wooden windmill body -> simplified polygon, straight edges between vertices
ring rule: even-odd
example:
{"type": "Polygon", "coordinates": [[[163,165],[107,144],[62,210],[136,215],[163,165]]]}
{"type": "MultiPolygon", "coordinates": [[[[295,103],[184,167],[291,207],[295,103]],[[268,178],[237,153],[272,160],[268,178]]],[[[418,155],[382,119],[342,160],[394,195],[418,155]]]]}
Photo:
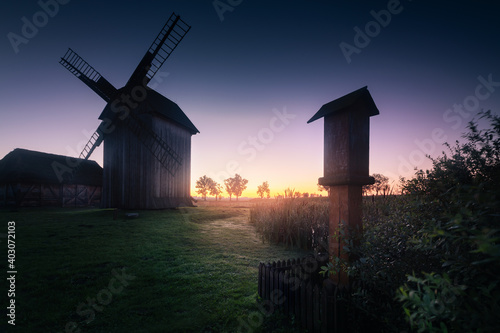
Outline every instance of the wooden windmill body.
{"type": "Polygon", "coordinates": [[[114,87],[92,67],[70,48],[61,60],[60,63],[86,84],[108,103],[99,117],[102,121],[82,152],[80,158],[88,159],[96,147],[104,141],[102,206],[127,209],[158,209],[192,205],[190,193],[190,176],[191,136],[199,132],[177,104],[147,86],[152,78],[189,30],[189,26],[173,13],[152,44],[125,86],[119,89],[114,87]]]}

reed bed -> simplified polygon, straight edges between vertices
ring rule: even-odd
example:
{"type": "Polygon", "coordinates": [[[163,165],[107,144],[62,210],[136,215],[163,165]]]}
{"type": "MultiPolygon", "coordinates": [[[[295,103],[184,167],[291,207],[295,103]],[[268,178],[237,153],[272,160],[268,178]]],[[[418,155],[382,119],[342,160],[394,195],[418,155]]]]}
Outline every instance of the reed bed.
{"type": "Polygon", "coordinates": [[[256,202],[250,210],[250,221],[255,227],[257,231],[261,236],[263,241],[278,244],[283,244],[288,247],[294,247],[306,250],[314,250],[321,252],[326,250],[324,245],[327,244],[328,232],[329,206],[327,198],[279,198],[279,199],[260,201],[256,202]]]}
{"type": "MultiPolygon", "coordinates": [[[[329,208],[329,201],[327,197],[318,198],[279,198],[272,200],[259,200],[253,203],[250,212],[250,223],[253,224],[264,242],[268,242],[276,244],[283,244],[289,247],[295,247],[306,250],[326,251],[328,242],[329,208]]],[[[363,223],[365,231],[385,222],[390,215],[401,215],[400,209],[404,209],[404,197],[391,195],[392,196],[367,196],[363,198],[363,223]]]]}

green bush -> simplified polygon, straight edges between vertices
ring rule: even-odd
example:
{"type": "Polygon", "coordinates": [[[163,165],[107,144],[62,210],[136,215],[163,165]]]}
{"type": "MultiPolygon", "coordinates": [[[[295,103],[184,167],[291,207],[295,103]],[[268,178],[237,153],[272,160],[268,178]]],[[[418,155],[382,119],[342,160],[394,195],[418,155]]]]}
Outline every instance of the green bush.
{"type": "Polygon", "coordinates": [[[357,247],[348,247],[350,256],[358,259],[353,261],[348,265],[347,270],[350,277],[352,294],[348,302],[353,310],[353,314],[351,330],[358,332],[401,332],[409,329],[399,302],[396,298],[397,288],[406,281],[408,275],[414,271],[431,270],[439,266],[438,262],[429,259],[427,251],[416,250],[411,242],[412,238],[423,225],[422,216],[428,214],[424,206],[415,205],[409,196],[391,196],[386,198],[379,197],[372,201],[367,199],[364,203],[363,233],[361,241],[357,247]]]}
{"type": "Polygon", "coordinates": [[[425,219],[423,225],[412,239],[412,245],[415,250],[429,253],[430,259],[442,264],[434,270],[417,271],[408,276],[408,282],[399,290],[398,295],[411,326],[420,332],[429,331],[494,332],[500,330],[500,319],[498,315],[500,307],[500,117],[484,111],[479,117],[490,122],[491,128],[483,130],[478,129],[477,121],[470,122],[468,126],[469,132],[463,136],[468,141],[464,144],[448,145],[450,156],[444,155],[433,160],[433,168],[425,173],[419,171],[415,178],[404,182],[404,191],[416,202],[433,206],[434,217],[425,219]],[[433,311],[428,307],[434,304],[439,304],[439,311],[433,311]],[[453,295],[452,302],[447,295],[453,295]]]}
{"type": "MultiPolygon", "coordinates": [[[[500,330],[500,259],[500,117],[484,112],[479,117],[490,122],[490,129],[479,130],[476,122],[469,123],[465,144],[446,145],[450,152],[432,160],[433,168],[425,172],[421,170],[417,171],[413,179],[402,181],[404,195],[364,202],[364,233],[358,247],[347,246],[351,257],[358,258],[347,266],[352,283],[352,294],[348,302],[353,311],[351,321],[353,331],[394,331],[414,330],[420,332],[495,332],[500,330]]],[[[326,270],[334,271],[339,269],[330,265],[326,270]]]]}
{"type": "MultiPolygon", "coordinates": [[[[347,265],[334,258],[335,265],[324,266],[324,271],[329,273],[346,268],[352,281],[351,296],[347,301],[350,329],[359,332],[399,332],[403,331],[434,332],[500,332],[500,231],[500,117],[487,112],[479,113],[479,118],[469,123],[468,132],[464,135],[465,143],[446,146],[450,151],[432,159],[433,165],[431,171],[417,171],[414,178],[402,181],[402,196],[364,198],[363,236],[358,246],[354,247],[349,239],[347,249],[353,261],[347,265]],[[480,131],[478,121],[489,121],[489,128],[480,131]]],[[[322,206],[292,200],[277,202],[270,207],[259,206],[252,208],[252,221],[266,240],[294,246],[310,244],[315,226],[326,226],[328,201],[324,201],[322,206]]]]}

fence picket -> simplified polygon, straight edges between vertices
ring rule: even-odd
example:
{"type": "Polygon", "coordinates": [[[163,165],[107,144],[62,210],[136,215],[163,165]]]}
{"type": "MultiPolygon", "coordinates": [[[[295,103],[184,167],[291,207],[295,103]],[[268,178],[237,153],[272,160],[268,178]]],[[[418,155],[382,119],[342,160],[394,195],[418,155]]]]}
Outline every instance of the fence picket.
{"type": "Polygon", "coordinates": [[[269,299],[270,299],[273,292],[276,288],[274,286],[274,267],[271,267],[269,274],[269,299]]]}
{"type": "Polygon", "coordinates": [[[316,284],[313,289],[313,312],[314,332],[320,332],[321,327],[320,314],[321,310],[320,303],[320,288],[316,284]]]}
{"type": "Polygon", "coordinates": [[[295,290],[294,293],[294,301],[295,299],[294,308],[294,313],[296,318],[300,319],[300,290],[301,290],[300,286],[300,282],[301,281],[297,280],[298,286],[295,290]]]}
{"type": "Polygon", "coordinates": [[[283,276],[283,287],[284,305],[283,310],[284,308],[284,314],[288,316],[290,312],[289,311],[291,299],[290,298],[290,289],[289,276],[289,272],[287,271],[286,270],[283,276]]]}
{"type": "Polygon", "coordinates": [[[288,316],[293,316],[310,332],[319,332],[323,333],[340,332],[347,326],[345,322],[346,316],[345,301],[337,300],[337,293],[344,295],[347,291],[339,288],[330,280],[319,275],[320,267],[326,263],[324,258],[306,257],[259,264],[258,293],[262,299],[272,301],[275,309],[280,309],[288,316]]]}
{"type": "Polygon", "coordinates": [[[312,286],[311,282],[308,282],[306,288],[306,301],[305,305],[306,309],[306,326],[308,330],[312,332],[314,323],[313,318],[313,299],[312,286]]]}
{"type": "Polygon", "coordinates": [[[300,318],[302,326],[302,327],[306,328],[307,322],[307,313],[306,308],[307,310],[306,290],[306,283],[302,280],[300,287],[300,318]]]}
{"type": "Polygon", "coordinates": [[[270,278],[269,280],[270,268],[271,267],[270,265],[266,265],[265,270],[265,299],[268,300],[270,295],[270,291],[269,293],[270,287],[270,278]]]}
{"type": "Polygon", "coordinates": [[[263,294],[262,293],[262,276],[263,272],[262,271],[263,267],[263,263],[261,262],[259,263],[258,272],[258,294],[262,299],[263,294]]]}

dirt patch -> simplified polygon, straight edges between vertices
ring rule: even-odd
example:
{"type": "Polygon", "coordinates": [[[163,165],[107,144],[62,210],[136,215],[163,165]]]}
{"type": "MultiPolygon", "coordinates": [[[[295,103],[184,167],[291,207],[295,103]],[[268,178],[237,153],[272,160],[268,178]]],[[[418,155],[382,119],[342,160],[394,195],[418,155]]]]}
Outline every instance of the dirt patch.
{"type": "Polygon", "coordinates": [[[200,200],[199,199],[195,205],[199,207],[221,207],[242,208],[248,208],[252,207],[253,203],[251,200],[243,200],[239,201],[233,200],[232,201],[226,200],[216,201],[207,199],[206,201],[200,200]]]}
{"type": "Polygon", "coordinates": [[[248,214],[243,214],[245,215],[233,216],[233,217],[214,220],[209,224],[210,227],[215,228],[225,228],[241,230],[247,230],[250,232],[255,232],[253,226],[249,224],[248,214]]]}
{"type": "Polygon", "coordinates": [[[212,221],[220,220],[224,220],[237,217],[244,216],[248,217],[248,209],[240,209],[228,207],[202,207],[198,210],[194,210],[189,216],[189,221],[199,224],[205,224],[212,221]]]}
{"type": "Polygon", "coordinates": [[[247,208],[243,209],[239,208],[233,208],[232,210],[233,215],[225,218],[213,219],[204,223],[202,232],[213,235],[214,239],[218,237],[223,237],[223,235],[234,234],[239,235],[243,234],[246,239],[251,242],[260,241],[260,239],[255,230],[254,226],[249,223],[249,218],[250,210],[247,208]]]}

